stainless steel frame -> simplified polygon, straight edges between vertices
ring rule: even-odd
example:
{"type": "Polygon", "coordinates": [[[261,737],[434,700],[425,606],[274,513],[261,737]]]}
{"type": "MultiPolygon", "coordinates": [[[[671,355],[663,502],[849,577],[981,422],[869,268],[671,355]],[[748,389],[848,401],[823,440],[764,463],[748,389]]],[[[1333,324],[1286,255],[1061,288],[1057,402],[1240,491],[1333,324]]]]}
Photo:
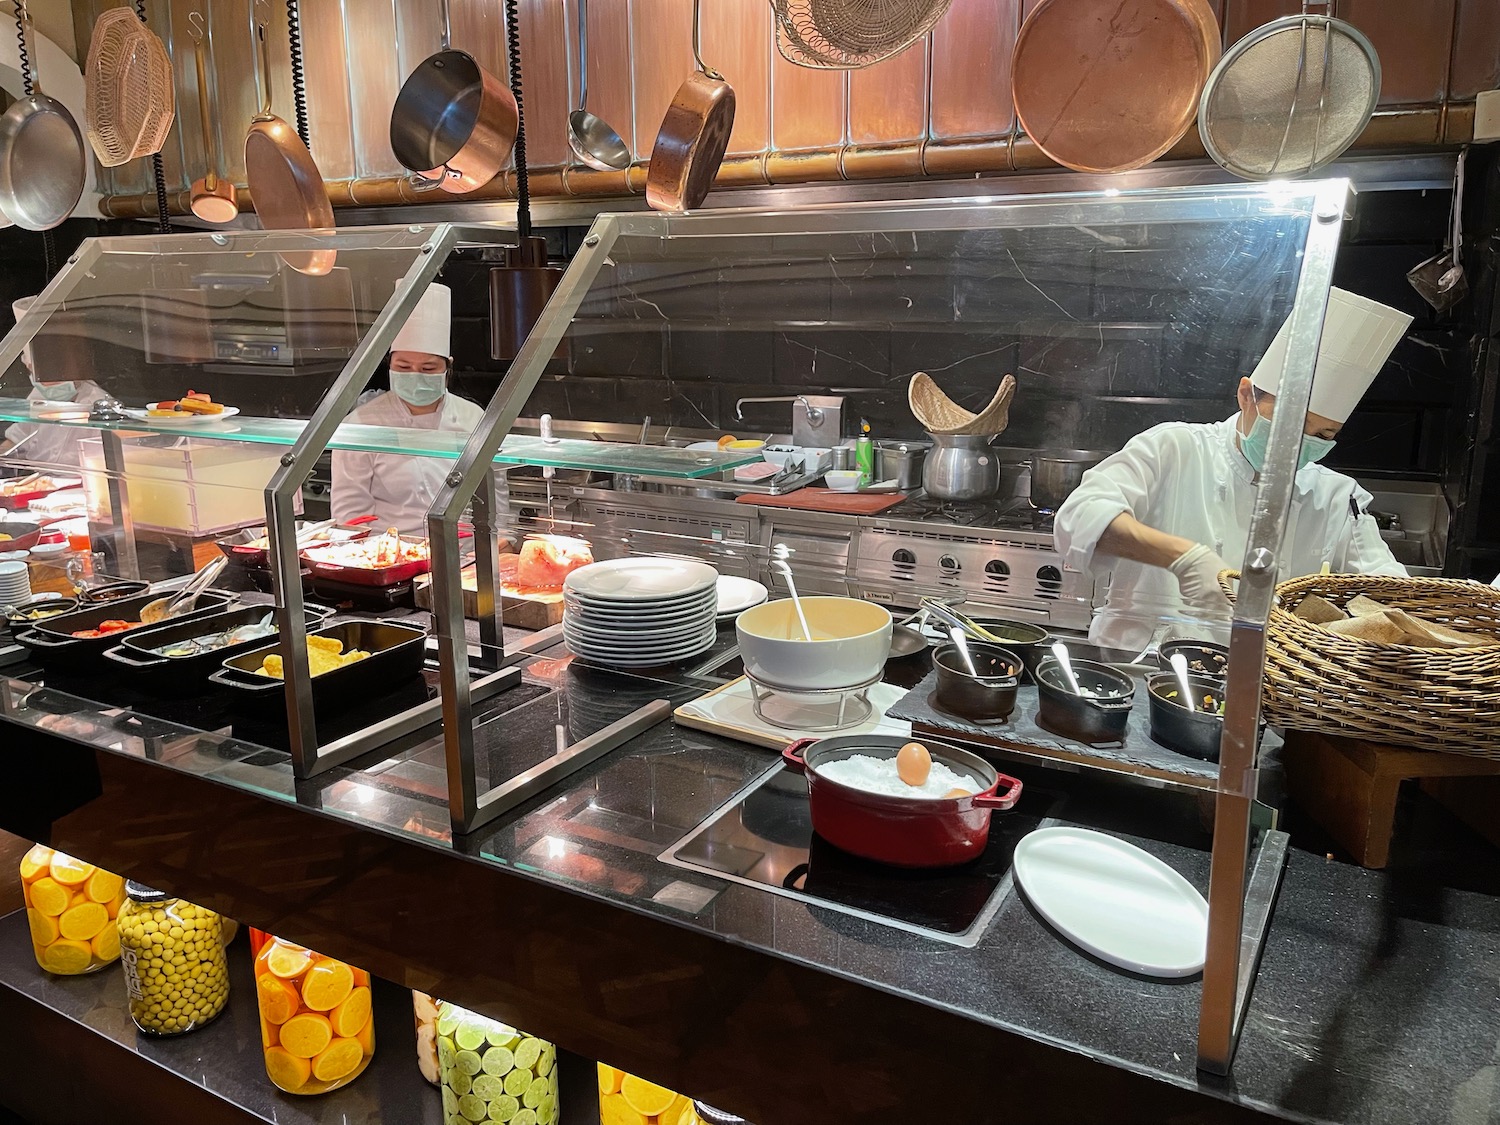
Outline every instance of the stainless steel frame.
{"type": "MultiPolygon", "coordinates": [[[[1291,320],[1290,336],[1267,453],[1249,533],[1233,620],[1210,881],[1208,944],[1200,1011],[1198,1067],[1211,1073],[1227,1074],[1232,1065],[1260,941],[1246,945],[1246,896],[1250,881],[1247,867],[1259,773],[1256,759],[1266,642],[1265,630],[1274,595],[1280,545],[1291,502],[1299,452],[1341,226],[1349,200],[1350,185],[1342,179],[1319,183],[1291,320]]],[[[1264,928],[1269,919],[1269,906],[1248,918],[1253,927],[1264,928]]],[[[1256,862],[1256,872],[1269,871],[1272,865],[1256,862]]]]}

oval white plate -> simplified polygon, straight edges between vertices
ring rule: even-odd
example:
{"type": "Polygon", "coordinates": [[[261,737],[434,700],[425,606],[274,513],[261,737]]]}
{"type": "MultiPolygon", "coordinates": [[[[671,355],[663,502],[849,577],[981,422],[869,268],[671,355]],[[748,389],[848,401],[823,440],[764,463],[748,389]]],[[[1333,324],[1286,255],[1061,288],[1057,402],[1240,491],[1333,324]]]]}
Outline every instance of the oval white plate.
{"type": "Polygon", "coordinates": [[[761,583],[750,579],[729,575],[720,575],[717,582],[717,592],[716,615],[721,616],[738,613],[766,601],[768,597],[767,587],[761,583]]]}
{"type": "Polygon", "coordinates": [[[565,589],[596,598],[615,601],[653,600],[692,593],[714,587],[718,577],[717,571],[707,564],[695,561],[657,557],[633,557],[593,563],[570,572],[565,579],[565,589]]]}
{"type": "Polygon", "coordinates": [[[1175,978],[1191,976],[1204,969],[1208,908],[1203,896],[1175,870],[1140,848],[1108,835],[1080,828],[1054,827],[1036,830],[1023,838],[1015,849],[1013,870],[1026,896],[1045,919],[1076,944],[1105,961],[1143,975],[1175,978]]]}
{"type": "Polygon", "coordinates": [[[198,425],[223,421],[236,416],[241,412],[239,408],[226,406],[223,411],[217,414],[190,414],[182,418],[168,417],[151,417],[148,410],[157,408],[157,404],[151,403],[146,409],[126,408],[123,413],[134,419],[154,424],[181,425],[198,425]]]}

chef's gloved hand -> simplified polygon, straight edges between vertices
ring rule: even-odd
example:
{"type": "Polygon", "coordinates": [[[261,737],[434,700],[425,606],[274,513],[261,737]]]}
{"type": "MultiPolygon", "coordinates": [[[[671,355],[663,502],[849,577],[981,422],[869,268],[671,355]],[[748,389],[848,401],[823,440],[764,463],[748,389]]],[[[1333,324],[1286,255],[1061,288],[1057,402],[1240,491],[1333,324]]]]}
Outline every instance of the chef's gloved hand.
{"type": "Polygon", "coordinates": [[[1224,560],[1215,552],[1203,544],[1196,544],[1173,561],[1168,568],[1176,578],[1184,601],[1194,610],[1213,620],[1227,620],[1232,614],[1230,603],[1219,582],[1219,573],[1228,568],[1224,560]]]}

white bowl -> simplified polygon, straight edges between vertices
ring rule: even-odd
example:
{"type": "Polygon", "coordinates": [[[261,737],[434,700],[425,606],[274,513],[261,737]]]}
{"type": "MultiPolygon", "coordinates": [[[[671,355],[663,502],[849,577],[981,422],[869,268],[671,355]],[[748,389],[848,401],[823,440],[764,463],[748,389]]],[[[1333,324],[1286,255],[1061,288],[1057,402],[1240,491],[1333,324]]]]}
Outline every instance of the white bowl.
{"type": "Polygon", "coordinates": [[[850,687],[879,677],[889,654],[893,623],[889,611],[873,603],[847,597],[817,596],[800,599],[814,639],[805,640],[791,599],[768,602],[742,612],[735,621],[740,652],[747,672],[766,684],[795,691],[827,690],[850,687]]]}
{"type": "Polygon", "coordinates": [[[799,446],[791,445],[767,445],[761,451],[764,460],[774,465],[779,469],[785,467],[786,462],[802,452],[799,446]]]}
{"type": "Polygon", "coordinates": [[[829,488],[836,492],[852,493],[858,491],[862,474],[856,470],[831,470],[824,474],[824,479],[829,488]]]}

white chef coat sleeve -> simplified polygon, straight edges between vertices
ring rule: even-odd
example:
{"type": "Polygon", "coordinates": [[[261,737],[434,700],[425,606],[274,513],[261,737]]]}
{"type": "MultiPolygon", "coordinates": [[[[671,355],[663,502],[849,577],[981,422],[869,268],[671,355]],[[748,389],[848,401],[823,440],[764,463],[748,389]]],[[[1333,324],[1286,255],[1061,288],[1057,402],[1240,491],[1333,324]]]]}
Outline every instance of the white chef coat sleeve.
{"type": "Polygon", "coordinates": [[[1124,511],[1143,521],[1150,497],[1160,482],[1166,451],[1165,435],[1154,428],[1134,437],[1120,450],[1086,472],[1079,485],[1058,511],[1054,523],[1054,542],[1069,568],[1085,573],[1090,568],[1099,539],[1112,521],[1124,511]]]}
{"type": "Polygon", "coordinates": [[[1344,573],[1406,577],[1408,573],[1406,567],[1397,560],[1386,542],[1381,536],[1377,522],[1367,511],[1374,496],[1356,485],[1350,494],[1351,516],[1345,541],[1341,545],[1342,565],[1334,568],[1344,573]]]}
{"type": "MultiPolygon", "coordinates": [[[[38,428],[34,423],[21,422],[13,424],[5,431],[4,438],[13,446],[19,446],[36,432],[38,428]]],[[[19,457],[25,457],[25,450],[24,445],[17,455],[19,457]]]]}
{"type": "Polygon", "coordinates": [[[332,455],[332,480],[331,513],[335,519],[344,522],[376,511],[373,484],[378,463],[376,454],[361,451],[335,450],[332,455]]]}

